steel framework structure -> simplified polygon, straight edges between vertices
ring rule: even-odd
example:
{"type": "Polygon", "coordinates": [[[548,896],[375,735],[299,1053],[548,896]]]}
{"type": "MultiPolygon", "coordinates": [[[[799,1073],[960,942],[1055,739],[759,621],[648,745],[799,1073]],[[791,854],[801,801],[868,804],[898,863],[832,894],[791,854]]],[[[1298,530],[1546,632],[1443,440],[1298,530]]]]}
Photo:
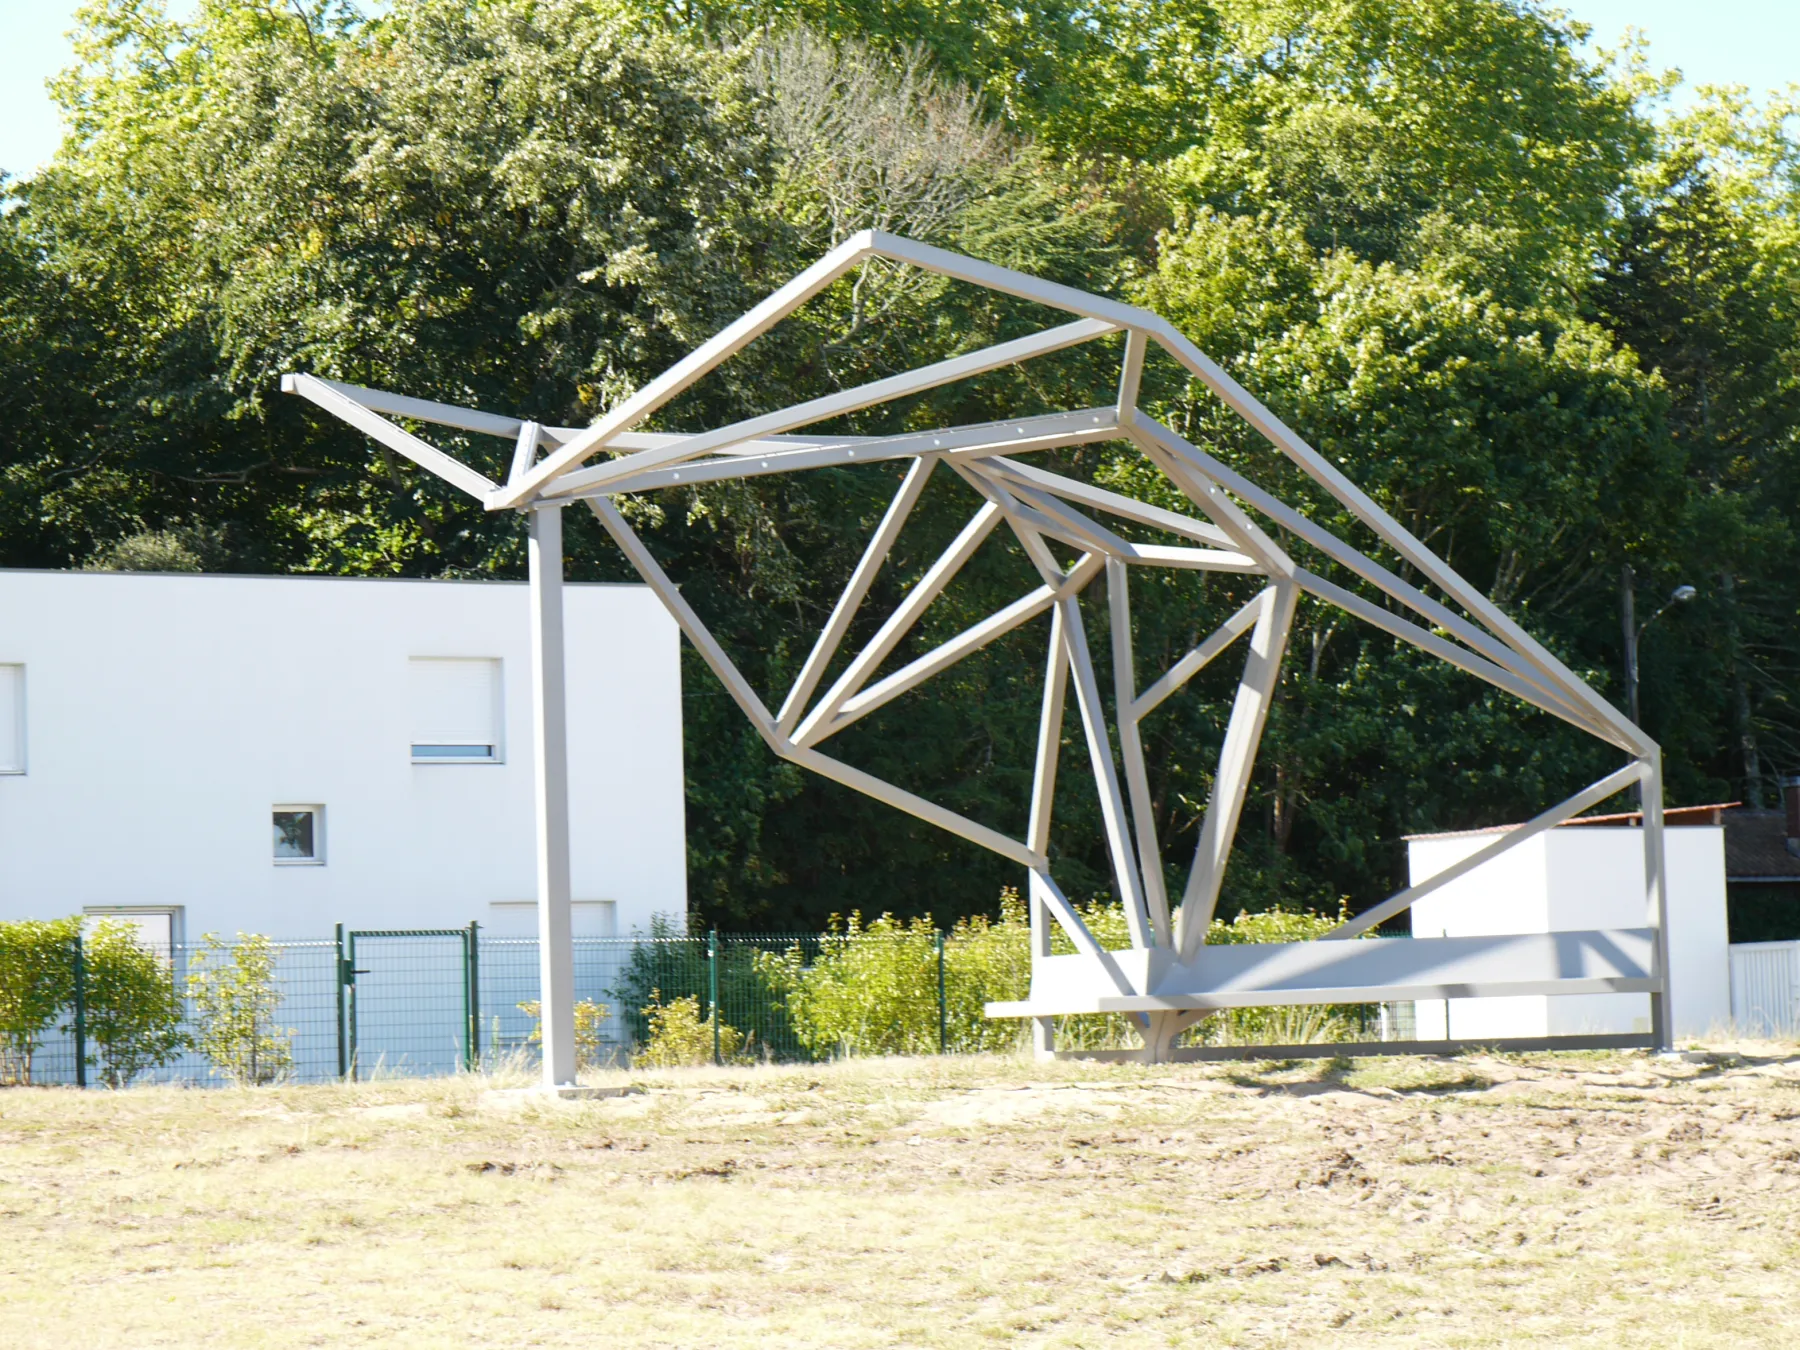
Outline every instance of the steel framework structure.
{"type": "Polygon", "coordinates": [[[775,754],[971,841],[1027,869],[1033,946],[1030,998],[989,1007],[990,1015],[1032,1018],[1039,1053],[1053,1053],[1053,1016],[1110,1011],[1136,1015],[1148,1060],[1170,1058],[1178,1034],[1223,1007],[1525,994],[1648,992],[1656,1044],[1670,1039],[1659,747],[1161,317],[1150,312],[889,234],[858,233],[587,428],[559,427],[292,374],[282,384],[495,509],[528,513],[545,1085],[574,1081],[561,588],[561,508],[580,501],[593,512],[775,754]],[[1624,766],[1445,870],[1365,911],[1317,941],[1251,947],[1205,944],[1299,595],[1304,592],[1458,667],[1618,749],[1624,766]],[[769,710],[614,505],[615,496],[671,486],[895,460],[910,462],[904,478],[780,709],[769,710]],[[1076,316],[1060,326],[711,430],[673,435],[632,429],[822,290],[874,257],[1021,297],[1076,316]],[[1015,839],[824,754],[828,738],[1004,634],[1047,613],[1050,636],[1028,830],[1015,839]],[[1346,943],[1482,863],[1635,784],[1644,800],[1646,926],[1627,930],[1346,943]],[[1116,401],[1077,411],[877,437],[801,432],[829,419],[1115,334],[1124,338],[1116,401]],[[1241,638],[1247,649],[1194,859],[1177,902],[1168,894],[1139,727],[1144,717],[1241,638]],[[1138,407],[1141,372],[1151,344],[1159,346],[1463,612],[1438,601],[1138,407]],[[1047,851],[1066,700],[1072,686],[1097,789],[1108,854],[1131,937],[1128,950],[1103,947],[1053,879],[1047,851]],[[1140,566],[1261,576],[1261,592],[1172,667],[1140,687],[1133,664],[1129,577],[1140,566]],[[974,516],[822,694],[823,679],[929,477],[942,465],[983,499],[974,516]],[[1002,523],[1017,540],[1043,583],[966,631],[878,679],[883,664],[960,568],[1002,523]],[[1171,511],[1025,463],[1027,453],[1111,440],[1129,442],[1198,509],[1199,518],[1171,511]],[[502,437],[515,443],[507,481],[496,484],[392,419],[502,437]],[[1078,598],[1103,576],[1108,599],[1117,742],[1108,726],[1078,598]],[[1298,565],[1251,511],[1385,595],[1379,604],[1298,565]],[[1102,516],[1181,540],[1156,546],[1122,538],[1102,516]],[[1066,933],[1075,954],[1052,955],[1051,924],[1066,933]],[[1046,541],[1075,551],[1065,567],[1046,541]]]}

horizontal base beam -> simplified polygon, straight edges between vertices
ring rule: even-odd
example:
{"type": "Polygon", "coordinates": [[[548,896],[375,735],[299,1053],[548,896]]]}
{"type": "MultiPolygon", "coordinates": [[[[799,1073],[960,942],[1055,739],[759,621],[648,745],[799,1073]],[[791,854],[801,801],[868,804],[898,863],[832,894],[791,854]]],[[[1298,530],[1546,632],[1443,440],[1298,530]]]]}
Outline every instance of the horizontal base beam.
{"type": "Polygon", "coordinates": [[[1110,1013],[1209,1012],[1252,1007],[1358,1005],[1385,1002],[1531,996],[1557,996],[1660,992],[1660,983],[1652,977],[1494,981],[1441,985],[1373,985],[1349,988],[1322,987],[1294,990],[1168,995],[1121,995],[987,1003],[986,1016],[999,1019],[1110,1013]]]}
{"type": "MultiPolygon", "coordinates": [[[[1373,1042],[1316,1043],[1273,1045],[1178,1047],[1167,1055],[1170,1062],[1260,1061],[1317,1058],[1396,1056],[1455,1056],[1476,1052],[1515,1053],[1541,1051],[1576,1051],[1656,1048],[1654,1037],[1648,1034],[1608,1034],[1486,1039],[1373,1042]]],[[[1142,1050],[1055,1051],[1055,1059],[1109,1062],[1142,1062],[1142,1050]]]]}
{"type": "Polygon", "coordinates": [[[1109,953],[1129,986],[1122,988],[1082,955],[1039,957],[1034,960],[1029,999],[987,1004],[989,1017],[1010,1018],[1102,1013],[1204,1012],[1241,1007],[1354,1004],[1412,1000],[1661,992],[1661,982],[1654,970],[1653,931],[1646,928],[1451,937],[1206,945],[1185,963],[1167,948],[1136,948],[1109,953]]]}

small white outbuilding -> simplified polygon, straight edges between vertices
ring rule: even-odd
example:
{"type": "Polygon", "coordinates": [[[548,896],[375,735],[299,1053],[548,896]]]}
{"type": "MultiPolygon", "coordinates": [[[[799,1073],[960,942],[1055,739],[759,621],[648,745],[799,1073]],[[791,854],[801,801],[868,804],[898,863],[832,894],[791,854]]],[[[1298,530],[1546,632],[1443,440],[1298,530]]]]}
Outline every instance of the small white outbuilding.
{"type": "MultiPolygon", "coordinates": [[[[1470,871],[1416,902],[1412,909],[1412,933],[1418,937],[1465,936],[1645,927],[1648,923],[1641,816],[1630,814],[1587,819],[1544,832],[1470,871]]],[[[1717,807],[1671,809],[1666,814],[1668,942],[1674,1035],[1697,1038],[1730,1023],[1731,1007],[1723,833],[1717,807]]],[[[1647,993],[1473,998],[1421,1001],[1415,1005],[1416,1036],[1422,1040],[1504,1039],[1572,1035],[1649,1033],[1651,1026],[1647,993]]],[[[1410,884],[1418,885],[1490,843],[1501,828],[1416,836],[1408,838],[1410,884]]]]}
{"type": "MultiPolygon", "coordinates": [[[[111,914],[132,918],[153,942],[195,941],[206,930],[327,939],[335,922],[373,929],[462,926],[475,919],[496,936],[536,935],[529,595],[523,582],[0,571],[0,919],[111,914]]],[[[678,628],[645,586],[571,585],[564,589],[574,925],[577,935],[617,935],[687,911],[678,628]]]]}

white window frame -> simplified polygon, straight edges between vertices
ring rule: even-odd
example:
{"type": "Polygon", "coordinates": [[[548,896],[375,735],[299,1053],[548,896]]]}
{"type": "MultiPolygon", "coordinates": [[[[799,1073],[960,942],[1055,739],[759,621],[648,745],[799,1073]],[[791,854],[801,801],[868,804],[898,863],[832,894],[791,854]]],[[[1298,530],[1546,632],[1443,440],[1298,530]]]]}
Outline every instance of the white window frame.
{"type": "Polygon", "coordinates": [[[27,668],[24,662],[5,661],[0,663],[0,669],[17,670],[17,700],[12,712],[14,720],[14,743],[17,748],[17,763],[12,765],[0,764],[0,776],[24,776],[28,769],[27,717],[27,668]]]}
{"type": "Polygon", "coordinates": [[[172,961],[174,953],[185,949],[185,906],[171,905],[142,904],[138,905],[91,905],[82,907],[83,920],[97,921],[112,918],[127,918],[135,916],[166,916],[169,922],[169,951],[162,954],[172,961]]]}
{"type": "Polygon", "coordinates": [[[505,661],[502,657],[459,654],[421,654],[408,657],[409,677],[414,663],[437,662],[484,662],[494,667],[495,677],[491,754],[485,755],[462,756],[454,755],[421,755],[417,753],[420,746],[439,743],[409,741],[409,754],[413,765],[499,765],[505,762],[506,705],[505,690],[505,661]]]}
{"type": "Polygon", "coordinates": [[[271,806],[271,830],[274,814],[284,812],[310,812],[313,816],[313,855],[305,858],[286,858],[273,856],[273,842],[271,837],[271,862],[278,867],[310,867],[323,866],[326,861],[326,809],[322,803],[277,803],[271,806]]]}

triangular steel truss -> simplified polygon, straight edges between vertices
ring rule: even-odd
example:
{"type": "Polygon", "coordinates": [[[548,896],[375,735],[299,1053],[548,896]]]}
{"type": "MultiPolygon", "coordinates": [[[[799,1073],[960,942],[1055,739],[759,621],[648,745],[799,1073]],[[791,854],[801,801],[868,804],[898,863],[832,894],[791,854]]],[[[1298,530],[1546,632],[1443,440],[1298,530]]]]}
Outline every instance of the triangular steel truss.
{"type": "MultiPolygon", "coordinates": [[[[994,1011],[1031,1017],[1112,1007],[1142,1012],[1152,1058],[1192,1019],[1229,1002],[1224,990],[1193,974],[1215,907],[1299,594],[1303,591],[1488,682],[1624,752],[1626,765],[1455,866],[1358,915],[1328,936],[1354,938],[1479,864],[1636,783],[1644,794],[1647,897],[1654,955],[1578,976],[1616,990],[1649,990],[1666,1025],[1659,751],[1649,738],[1163,319],[1137,308],[894,236],[868,231],[849,240],[589,427],[568,429],[290,374],[283,384],[493,508],[545,513],[583,500],[661,600],[775,754],[970,840],[1028,869],[1034,928],[1034,999],[994,1011]],[[611,499],[656,488],[892,460],[910,461],[905,477],[779,711],[766,707],[648,551],[611,499]],[[877,256],[1027,299],[1076,316],[1062,326],[693,435],[633,431],[635,426],[855,267],[877,256]],[[1044,613],[1050,616],[1050,646],[1027,837],[1017,840],[823,754],[825,740],[995,639],[1044,613]],[[878,437],[806,433],[803,429],[855,411],[1119,333],[1125,342],[1116,402],[1078,411],[878,437]],[[1193,863],[1177,904],[1167,894],[1139,728],[1142,718],[1240,638],[1248,649],[1193,863]],[[1168,353],[1463,612],[1441,603],[1139,408],[1142,365],[1152,342],[1168,353]],[[1048,844],[1065,698],[1072,685],[1094,774],[1112,869],[1137,958],[1103,949],[1051,877],[1048,844]],[[1138,566],[1260,575],[1268,584],[1211,636],[1140,688],[1133,662],[1129,574],[1138,566]],[[984,499],[974,516],[827,689],[819,686],[928,479],[942,465],[984,499]],[[1019,542],[1043,583],[993,615],[883,678],[876,674],[933,600],[1002,523],[1019,542]],[[1200,520],[1062,476],[1019,458],[1032,452],[1109,440],[1130,442],[1200,511],[1200,520]],[[394,418],[507,438],[516,445],[507,482],[498,485],[405,429],[394,418]],[[1110,735],[1078,603],[1081,592],[1104,576],[1108,592],[1118,737],[1110,735]],[[1388,597],[1380,605],[1298,565],[1245,508],[1323,554],[1388,597]],[[1105,523],[1111,517],[1179,538],[1179,545],[1134,544],[1105,523]],[[1051,959],[1047,915],[1065,930],[1081,957],[1051,959]],[[1080,961],[1079,991],[1045,977],[1054,961],[1080,961]],[[1076,561],[1063,566],[1048,541],[1074,549],[1076,561]]],[[[1333,985],[1331,944],[1320,944],[1298,986],[1307,1001],[1368,1001],[1369,989],[1333,985]]],[[[1532,978],[1469,977],[1512,992],[1574,992],[1576,975],[1558,969],[1532,978]]],[[[1400,979],[1390,987],[1449,989],[1446,980],[1400,979]]],[[[1272,987],[1253,991],[1267,1002],[1298,1002],[1272,987]]]]}

